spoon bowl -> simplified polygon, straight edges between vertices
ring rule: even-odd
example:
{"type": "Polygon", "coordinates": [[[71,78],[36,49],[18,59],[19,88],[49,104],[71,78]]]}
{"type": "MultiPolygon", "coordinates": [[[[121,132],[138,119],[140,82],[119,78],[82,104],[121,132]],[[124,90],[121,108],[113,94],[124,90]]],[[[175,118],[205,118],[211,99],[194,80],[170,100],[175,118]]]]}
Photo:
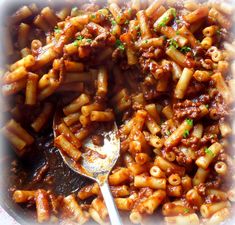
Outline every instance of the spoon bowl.
{"type": "MultiPolygon", "coordinates": [[[[63,150],[59,149],[59,151],[64,161],[68,167],[79,174],[89,178],[95,181],[100,185],[100,189],[103,195],[104,200],[106,204],[110,219],[112,225],[122,225],[122,223],[108,184],[108,176],[120,155],[120,142],[117,125],[114,121],[113,124],[102,125],[95,129],[92,135],[98,135],[102,137],[103,141],[102,145],[95,145],[91,137],[89,136],[84,140],[82,145],[83,151],[80,158],[79,162],[76,162],[67,155],[63,150]]],[[[57,127],[62,121],[62,110],[57,108],[56,112],[53,119],[53,131],[55,139],[59,135],[57,127]]]]}

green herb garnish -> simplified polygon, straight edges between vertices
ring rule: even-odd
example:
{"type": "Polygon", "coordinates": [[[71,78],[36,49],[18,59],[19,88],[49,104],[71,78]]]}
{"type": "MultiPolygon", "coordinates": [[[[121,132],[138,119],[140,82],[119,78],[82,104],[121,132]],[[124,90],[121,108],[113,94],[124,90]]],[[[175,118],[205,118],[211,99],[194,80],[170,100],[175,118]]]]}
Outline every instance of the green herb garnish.
{"type": "Polygon", "coordinates": [[[91,16],[91,19],[95,19],[96,17],[95,13],[94,15],[93,13],[91,16]]]}
{"type": "Polygon", "coordinates": [[[207,104],[204,106],[208,109],[209,109],[209,105],[207,104]]]}
{"type": "Polygon", "coordinates": [[[77,40],[73,42],[74,47],[75,46],[78,46],[78,40],[77,40]]]}
{"type": "Polygon", "coordinates": [[[175,39],[171,38],[170,40],[169,38],[169,43],[170,47],[173,47],[177,49],[179,47],[177,41],[175,39]]]}
{"type": "Polygon", "coordinates": [[[90,43],[92,42],[92,39],[86,39],[87,42],[90,43]]]}
{"type": "Polygon", "coordinates": [[[134,27],[135,30],[139,30],[140,26],[138,25],[134,27]]]}
{"type": "Polygon", "coordinates": [[[205,153],[213,157],[215,157],[215,155],[209,148],[205,148],[205,153]]]}
{"type": "Polygon", "coordinates": [[[61,32],[61,29],[56,26],[54,29],[54,32],[58,34],[59,33],[61,32]]]}
{"type": "Polygon", "coordinates": [[[189,136],[189,130],[185,130],[183,134],[183,137],[186,138],[189,136]]]}
{"type": "Polygon", "coordinates": [[[171,131],[169,130],[167,130],[166,133],[166,135],[170,136],[171,135],[171,131]]]}
{"type": "Polygon", "coordinates": [[[120,23],[121,16],[119,15],[118,14],[117,19],[120,23]]]}
{"type": "Polygon", "coordinates": [[[125,47],[123,43],[118,39],[117,38],[115,45],[117,48],[123,51],[125,50],[125,47]]]}
{"type": "Polygon", "coordinates": [[[111,20],[111,24],[114,26],[117,24],[115,20],[111,20]]]}
{"type": "Polygon", "coordinates": [[[191,48],[187,46],[185,46],[180,49],[180,50],[182,53],[186,53],[191,51],[191,48]]]}
{"type": "Polygon", "coordinates": [[[188,118],[187,117],[186,121],[188,125],[193,126],[193,120],[188,118]]]}
{"type": "Polygon", "coordinates": [[[173,18],[176,18],[176,11],[173,7],[171,10],[171,14],[175,17],[173,18]]]}
{"type": "Polygon", "coordinates": [[[176,31],[176,35],[179,35],[180,34],[178,30],[176,31]]]}
{"type": "Polygon", "coordinates": [[[148,40],[144,40],[144,43],[147,44],[148,42],[148,40]]]}
{"type": "Polygon", "coordinates": [[[165,16],[159,24],[160,27],[162,27],[166,26],[167,21],[168,23],[169,18],[167,15],[166,18],[165,16]]]}
{"type": "Polygon", "coordinates": [[[73,7],[71,11],[73,12],[77,10],[78,8],[77,7],[73,7]]]}
{"type": "Polygon", "coordinates": [[[216,32],[217,35],[221,35],[222,33],[221,29],[218,29],[216,32]]]}
{"type": "Polygon", "coordinates": [[[80,35],[77,37],[77,41],[78,40],[80,41],[84,39],[84,37],[80,35]]]}
{"type": "Polygon", "coordinates": [[[185,210],[184,208],[184,213],[186,214],[190,212],[190,210],[186,208],[185,210]]]}
{"type": "Polygon", "coordinates": [[[124,24],[129,24],[129,20],[126,20],[124,24]]]}

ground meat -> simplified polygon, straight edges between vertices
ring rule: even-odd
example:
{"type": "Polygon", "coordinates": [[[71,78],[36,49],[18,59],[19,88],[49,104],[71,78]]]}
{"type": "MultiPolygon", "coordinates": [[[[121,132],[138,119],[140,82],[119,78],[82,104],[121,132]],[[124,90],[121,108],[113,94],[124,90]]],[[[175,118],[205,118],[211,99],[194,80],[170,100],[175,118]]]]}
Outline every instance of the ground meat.
{"type": "Polygon", "coordinates": [[[199,150],[195,152],[196,154],[197,159],[198,157],[203,156],[205,155],[205,151],[204,148],[200,148],[199,150]]]}
{"type": "Polygon", "coordinates": [[[211,203],[215,202],[222,201],[220,197],[215,195],[216,194],[212,194],[212,195],[207,196],[206,203],[211,203]]]}
{"type": "Polygon", "coordinates": [[[200,59],[200,63],[203,68],[207,70],[209,70],[213,69],[213,61],[210,59],[200,59]]]}
{"type": "Polygon", "coordinates": [[[207,134],[203,135],[204,136],[200,139],[200,143],[203,147],[203,145],[210,145],[216,142],[217,141],[218,141],[217,135],[215,134],[207,134]]]}
{"type": "Polygon", "coordinates": [[[113,51],[112,55],[112,59],[115,61],[122,57],[123,55],[123,51],[121,49],[117,48],[113,51]]]}
{"type": "Polygon", "coordinates": [[[199,107],[202,105],[205,105],[209,103],[209,96],[207,95],[203,95],[198,98],[199,99],[193,100],[188,100],[188,99],[182,102],[177,103],[173,105],[174,113],[174,117],[178,119],[189,118],[193,119],[197,119],[200,118],[201,110],[199,107]]]}
{"type": "Polygon", "coordinates": [[[169,121],[165,121],[165,122],[161,124],[161,133],[164,138],[166,138],[170,136],[175,130],[176,128],[174,123],[169,123],[169,121]]]}
{"type": "Polygon", "coordinates": [[[112,41],[113,38],[110,33],[106,32],[102,33],[95,38],[92,42],[91,47],[104,47],[108,44],[113,42],[112,41]]]}
{"type": "Polygon", "coordinates": [[[144,52],[142,55],[143,57],[148,58],[155,58],[155,56],[154,52],[144,52]]]}
{"type": "Polygon", "coordinates": [[[37,172],[33,179],[32,183],[35,184],[33,183],[37,183],[41,182],[44,177],[45,176],[49,169],[49,163],[47,162],[46,161],[45,165],[42,166],[37,172]]]}
{"type": "Polygon", "coordinates": [[[220,177],[216,176],[218,177],[214,178],[214,180],[207,182],[206,185],[207,188],[213,188],[218,189],[219,188],[222,181],[220,177]]]}
{"type": "Polygon", "coordinates": [[[81,36],[85,38],[90,39],[92,38],[92,36],[89,32],[89,30],[85,27],[82,31],[77,33],[76,36],[78,39],[78,36],[81,36]]]}
{"type": "Polygon", "coordinates": [[[101,135],[93,135],[92,137],[92,141],[94,145],[101,146],[105,145],[104,144],[104,137],[101,135]]]}
{"type": "Polygon", "coordinates": [[[200,140],[199,138],[195,137],[189,137],[191,138],[183,139],[181,141],[184,146],[192,148],[194,150],[196,150],[198,148],[198,144],[200,140]]]}
{"type": "Polygon", "coordinates": [[[199,195],[204,196],[206,195],[206,185],[204,183],[200,183],[196,188],[199,194],[199,195]]]}
{"type": "Polygon", "coordinates": [[[140,57],[140,58],[139,62],[143,72],[146,73],[150,73],[155,77],[153,78],[157,79],[164,75],[164,71],[162,67],[163,66],[161,66],[155,61],[151,59],[145,59],[144,57],[140,57]]]}
{"type": "Polygon", "coordinates": [[[179,165],[181,165],[185,167],[187,167],[191,165],[193,160],[191,159],[193,158],[188,157],[181,152],[180,152],[178,156],[176,156],[176,161],[177,161],[179,165]]]}
{"type": "Polygon", "coordinates": [[[199,45],[194,48],[194,52],[193,52],[195,56],[200,57],[198,56],[203,57],[204,57],[205,53],[206,55],[206,50],[204,49],[199,45]]]}
{"type": "Polygon", "coordinates": [[[222,161],[226,162],[228,158],[228,155],[226,153],[222,153],[218,155],[218,161],[222,161]]]}
{"type": "Polygon", "coordinates": [[[105,106],[105,102],[107,101],[107,96],[96,95],[94,98],[95,102],[99,104],[103,104],[101,105],[105,106]]]}
{"type": "Polygon", "coordinates": [[[186,92],[186,96],[191,96],[189,97],[197,96],[201,93],[206,89],[206,85],[200,82],[198,82],[194,80],[190,85],[187,90],[186,92]]]}
{"type": "Polygon", "coordinates": [[[18,161],[17,160],[13,160],[11,163],[11,172],[15,173],[15,175],[18,171],[18,161]]]}
{"type": "Polygon", "coordinates": [[[155,78],[150,74],[149,74],[145,77],[144,82],[143,84],[149,86],[150,86],[153,85],[151,86],[156,85],[156,81],[157,82],[155,78]]]}
{"type": "Polygon", "coordinates": [[[209,114],[211,119],[217,120],[221,118],[226,117],[228,114],[228,107],[220,93],[215,89],[212,89],[210,93],[211,99],[212,99],[211,106],[209,110],[209,114]]]}
{"type": "Polygon", "coordinates": [[[160,95],[159,92],[156,91],[156,87],[147,85],[142,85],[142,91],[146,100],[151,100],[156,98],[160,95]]]}

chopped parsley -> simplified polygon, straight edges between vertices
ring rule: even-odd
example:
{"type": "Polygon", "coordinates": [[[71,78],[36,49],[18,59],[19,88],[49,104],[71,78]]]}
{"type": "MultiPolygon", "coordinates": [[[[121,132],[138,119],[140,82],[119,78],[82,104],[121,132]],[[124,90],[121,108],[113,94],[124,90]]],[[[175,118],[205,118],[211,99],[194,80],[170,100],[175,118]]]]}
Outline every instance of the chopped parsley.
{"type": "Polygon", "coordinates": [[[218,29],[216,32],[216,34],[220,36],[222,33],[221,29],[218,29]]]}
{"type": "Polygon", "coordinates": [[[178,30],[176,31],[176,35],[179,35],[180,34],[178,30]]]}
{"type": "Polygon", "coordinates": [[[140,37],[141,33],[139,30],[137,33],[140,37]]]}
{"type": "Polygon", "coordinates": [[[166,135],[170,136],[171,135],[171,131],[169,130],[167,130],[166,133],[166,135]]]}
{"type": "Polygon", "coordinates": [[[189,213],[191,211],[189,209],[185,208],[184,211],[185,214],[189,213]]]}
{"type": "Polygon", "coordinates": [[[170,47],[178,48],[179,47],[177,41],[175,39],[171,38],[170,40],[169,38],[169,43],[170,47]]]}
{"type": "Polygon", "coordinates": [[[129,24],[129,20],[126,20],[124,24],[129,24]]]}
{"type": "Polygon", "coordinates": [[[125,50],[125,47],[123,43],[118,39],[117,38],[115,45],[117,48],[123,51],[125,50]]]}
{"type": "Polygon", "coordinates": [[[148,40],[144,40],[144,43],[147,44],[148,42],[148,40]]]}
{"type": "Polygon", "coordinates": [[[138,25],[134,27],[135,30],[139,30],[140,26],[138,25]]]}
{"type": "Polygon", "coordinates": [[[73,12],[79,9],[77,7],[73,7],[71,11],[73,12]]]}
{"type": "Polygon", "coordinates": [[[186,121],[188,125],[193,126],[193,120],[188,118],[187,117],[186,121]]]}
{"type": "Polygon", "coordinates": [[[182,53],[186,53],[191,51],[191,48],[187,46],[185,46],[180,49],[180,50],[182,53]]]}
{"type": "Polygon", "coordinates": [[[91,19],[95,19],[96,17],[95,13],[94,15],[93,13],[91,16],[91,19]]]}
{"type": "Polygon", "coordinates": [[[98,10],[98,13],[101,15],[106,16],[104,17],[108,16],[109,12],[108,12],[107,8],[102,9],[98,10]]]}
{"type": "Polygon", "coordinates": [[[183,134],[183,137],[186,138],[189,136],[189,130],[185,130],[183,134]]]}
{"type": "Polygon", "coordinates": [[[132,9],[129,9],[128,12],[128,13],[130,17],[132,13],[132,9]]]}
{"type": "Polygon", "coordinates": [[[82,41],[84,37],[80,35],[77,37],[77,40],[81,41],[81,39],[82,41]]]}
{"type": "Polygon", "coordinates": [[[75,46],[78,46],[78,40],[77,40],[73,42],[74,47],[75,46]]]}
{"type": "Polygon", "coordinates": [[[204,106],[208,109],[209,109],[209,105],[207,104],[204,106]]]}
{"type": "Polygon", "coordinates": [[[117,24],[115,20],[111,20],[111,24],[114,26],[117,24]]]}
{"type": "Polygon", "coordinates": [[[173,7],[171,10],[171,14],[175,17],[173,18],[176,18],[176,11],[173,7]]]}
{"type": "Polygon", "coordinates": [[[205,153],[213,157],[215,157],[214,153],[208,148],[205,148],[205,153]]]}
{"type": "Polygon", "coordinates": [[[118,14],[117,19],[120,23],[121,16],[119,15],[118,14]]]}
{"type": "Polygon", "coordinates": [[[166,18],[165,16],[159,24],[160,27],[162,27],[166,26],[167,21],[168,23],[169,18],[167,15],[166,18]]]}
{"type": "Polygon", "coordinates": [[[86,39],[87,42],[90,43],[92,42],[92,39],[86,39]]]}
{"type": "Polygon", "coordinates": [[[59,33],[61,32],[61,29],[56,26],[54,29],[54,32],[58,34],[59,33]]]}

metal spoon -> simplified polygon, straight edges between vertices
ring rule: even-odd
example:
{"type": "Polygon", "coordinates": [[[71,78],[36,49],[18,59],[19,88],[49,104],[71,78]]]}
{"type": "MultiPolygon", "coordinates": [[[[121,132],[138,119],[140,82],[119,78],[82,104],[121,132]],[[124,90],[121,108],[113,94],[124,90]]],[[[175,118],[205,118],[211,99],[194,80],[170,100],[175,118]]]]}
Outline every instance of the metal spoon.
{"type": "MultiPolygon", "coordinates": [[[[65,163],[74,171],[79,174],[89,178],[95,181],[99,184],[101,192],[103,196],[108,212],[110,220],[112,225],[123,225],[117,208],[114,201],[108,182],[108,176],[111,170],[115,164],[119,156],[120,152],[120,140],[118,136],[118,129],[115,121],[111,129],[104,126],[100,127],[95,133],[102,135],[104,139],[104,143],[103,146],[98,146],[93,144],[92,140],[89,136],[83,143],[83,149],[90,149],[82,153],[81,160],[77,163],[67,156],[63,151],[59,149],[59,151],[65,163]]],[[[57,137],[57,126],[61,123],[60,112],[58,109],[56,114],[55,112],[53,123],[53,127],[54,137],[57,137]]]]}

